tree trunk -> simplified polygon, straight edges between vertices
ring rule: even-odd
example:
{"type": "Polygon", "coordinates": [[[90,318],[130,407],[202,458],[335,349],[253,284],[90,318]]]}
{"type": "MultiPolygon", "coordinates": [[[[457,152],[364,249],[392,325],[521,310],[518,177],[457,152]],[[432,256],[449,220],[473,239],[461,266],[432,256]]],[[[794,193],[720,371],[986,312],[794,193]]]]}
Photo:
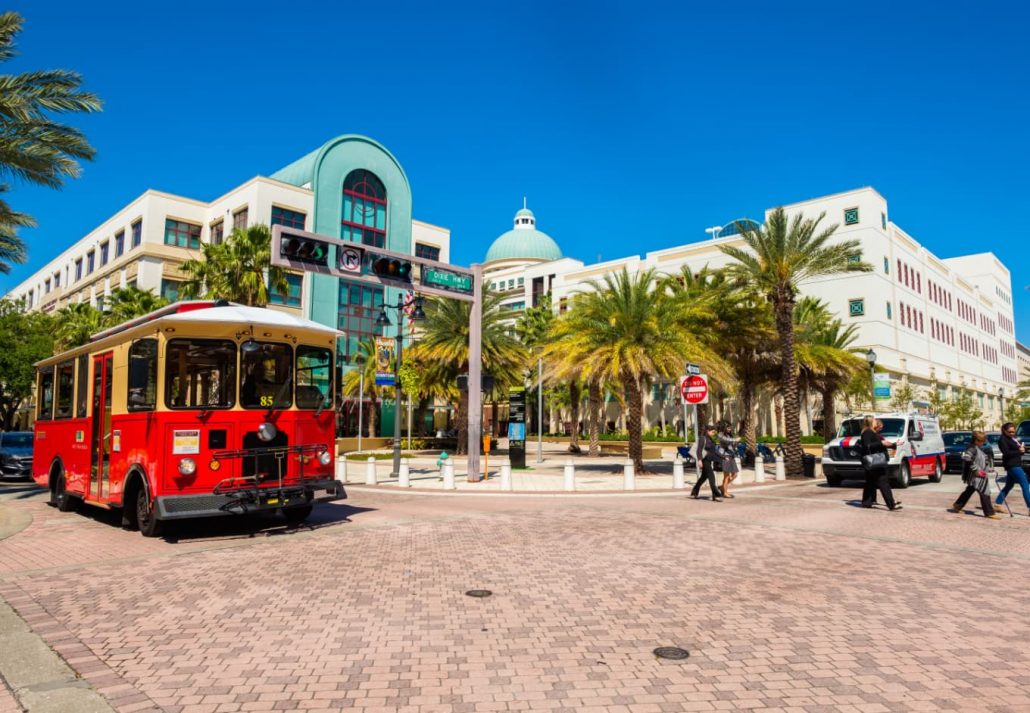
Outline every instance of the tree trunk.
{"type": "Polygon", "coordinates": [[[570,412],[571,426],[570,441],[568,449],[570,453],[574,453],[579,454],[581,450],[578,443],[579,439],[579,425],[580,411],[581,389],[578,379],[575,378],[570,381],[569,387],[570,399],[570,412]]]}
{"type": "Polygon", "coordinates": [[[821,389],[822,401],[823,428],[822,435],[824,441],[828,441],[832,438],[836,431],[835,412],[835,390],[831,388],[821,389]]]}
{"type": "Polygon", "coordinates": [[[628,393],[628,400],[626,418],[627,426],[629,433],[629,457],[633,460],[634,468],[637,473],[645,472],[642,457],[642,416],[643,406],[641,390],[639,383],[635,377],[631,375],[624,378],[624,385],[628,393]]]}
{"type": "Polygon", "coordinates": [[[501,437],[498,432],[499,426],[499,422],[498,403],[495,397],[491,402],[491,425],[492,423],[491,431],[494,437],[501,437]]]}
{"type": "Polygon", "coordinates": [[[782,294],[773,296],[777,330],[780,338],[781,356],[781,384],[783,395],[783,411],[785,423],[785,468],[787,476],[798,477],[803,475],[801,442],[799,390],[797,365],[795,351],[795,336],[793,318],[794,300],[792,296],[782,294]]]}
{"type": "MultiPolygon", "coordinates": [[[[374,438],[377,434],[377,430],[379,411],[377,400],[373,398],[374,399],[370,399],[371,407],[369,410],[367,422],[368,426],[368,438],[374,438]]],[[[364,408],[364,404],[360,404],[360,408],[364,408]]]]}
{"type": "Polygon", "coordinates": [[[597,458],[600,454],[600,443],[599,439],[601,414],[600,413],[602,401],[600,384],[595,381],[591,381],[588,386],[588,417],[589,447],[588,456],[597,458]]]}
{"type": "Polygon", "coordinates": [[[784,436],[783,419],[783,401],[781,395],[777,394],[773,398],[774,412],[773,436],[784,436]]]}
{"type": "Polygon", "coordinates": [[[747,452],[754,457],[757,452],[755,416],[755,388],[750,378],[746,378],[742,381],[740,394],[742,411],[741,426],[741,434],[746,444],[747,452]]]}
{"type": "Polygon", "coordinates": [[[457,434],[457,443],[455,453],[459,455],[467,453],[468,427],[468,391],[466,390],[460,393],[456,418],[458,422],[456,430],[457,434]]]}

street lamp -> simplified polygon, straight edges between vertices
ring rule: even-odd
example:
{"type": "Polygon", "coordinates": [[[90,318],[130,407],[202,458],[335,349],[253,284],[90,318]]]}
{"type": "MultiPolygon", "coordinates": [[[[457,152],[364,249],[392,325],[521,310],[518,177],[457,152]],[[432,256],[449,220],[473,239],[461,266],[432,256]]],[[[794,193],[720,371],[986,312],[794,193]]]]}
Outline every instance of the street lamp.
{"type": "Polygon", "coordinates": [[[724,226],[711,226],[713,227],[705,228],[705,232],[710,234],[713,240],[718,239],[724,226]]]}
{"type": "Polygon", "coordinates": [[[999,387],[998,389],[999,407],[1001,417],[1000,421],[1005,422],[1004,401],[1004,387],[999,387]]]}
{"type": "Polygon", "coordinates": [[[366,360],[365,356],[359,353],[354,358],[354,362],[358,365],[359,371],[359,377],[358,432],[357,450],[360,453],[362,449],[363,425],[363,412],[364,406],[363,401],[364,379],[364,364],[366,360]]]}
{"type": "MultiPolygon", "coordinates": [[[[395,394],[394,423],[393,465],[393,476],[399,476],[401,453],[401,424],[400,407],[402,392],[399,377],[399,371],[401,363],[403,342],[403,320],[402,315],[407,307],[403,294],[398,294],[397,306],[383,304],[375,322],[376,326],[384,329],[392,324],[385,310],[390,309],[397,311],[397,327],[395,337],[394,382],[395,394]]],[[[414,309],[408,317],[413,321],[421,321],[425,319],[425,314],[422,306],[423,298],[417,295],[414,299],[414,309]]]]}
{"type": "Polygon", "coordinates": [[[542,451],[543,410],[542,372],[542,353],[538,353],[538,399],[537,422],[538,427],[537,462],[538,464],[543,462],[542,451]]]}
{"type": "Polygon", "coordinates": [[[866,354],[866,359],[870,367],[870,379],[872,411],[875,412],[875,365],[877,360],[877,356],[874,350],[871,347],[866,354]]]}

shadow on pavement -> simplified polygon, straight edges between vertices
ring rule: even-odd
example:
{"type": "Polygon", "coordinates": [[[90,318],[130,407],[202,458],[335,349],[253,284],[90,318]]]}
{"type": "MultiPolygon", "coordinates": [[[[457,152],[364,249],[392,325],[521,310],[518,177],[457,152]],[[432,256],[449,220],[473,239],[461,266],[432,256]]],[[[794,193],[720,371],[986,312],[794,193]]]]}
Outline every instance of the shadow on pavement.
{"type": "Polygon", "coordinates": [[[167,523],[163,539],[170,543],[241,539],[281,536],[339,526],[351,521],[351,517],[376,510],[373,508],[357,507],[338,502],[317,504],[305,522],[298,524],[288,524],[282,514],[270,512],[171,522],[167,523]]]}

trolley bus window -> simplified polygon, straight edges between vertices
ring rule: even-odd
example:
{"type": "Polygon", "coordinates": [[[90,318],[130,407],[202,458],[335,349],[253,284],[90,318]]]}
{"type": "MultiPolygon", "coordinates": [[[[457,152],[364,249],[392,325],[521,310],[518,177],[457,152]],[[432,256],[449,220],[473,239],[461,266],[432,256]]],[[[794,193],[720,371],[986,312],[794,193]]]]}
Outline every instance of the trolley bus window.
{"type": "Polygon", "coordinates": [[[296,404],[298,408],[308,409],[331,406],[332,378],[332,352],[327,349],[302,345],[297,348],[296,369],[296,404]]]}
{"type": "Polygon", "coordinates": [[[168,407],[174,409],[199,409],[231,408],[235,402],[236,369],[236,344],[227,340],[176,339],[169,341],[166,353],[165,402],[168,407]]]}
{"type": "Polygon", "coordinates": [[[128,390],[127,395],[127,409],[131,411],[152,410],[156,407],[157,393],[157,340],[152,338],[136,340],[129,349],[128,390]]]}
{"type": "Polygon", "coordinates": [[[289,408],[292,402],[292,391],[287,384],[292,378],[292,350],[289,345],[273,343],[255,342],[253,349],[242,351],[240,401],[243,408],[289,408]]]}
{"type": "Polygon", "coordinates": [[[56,403],[55,418],[60,419],[71,418],[73,409],[74,381],[74,362],[68,361],[57,366],[57,396],[56,403]]]}
{"type": "Polygon", "coordinates": [[[37,406],[38,404],[37,420],[51,420],[53,412],[54,380],[54,370],[53,366],[48,366],[40,369],[39,374],[37,397],[37,406]]]}
{"type": "Polygon", "coordinates": [[[78,373],[77,380],[76,413],[76,418],[83,418],[87,416],[88,398],[88,359],[87,355],[81,355],[77,358],[78,362],[77,367],[78,373]]]}

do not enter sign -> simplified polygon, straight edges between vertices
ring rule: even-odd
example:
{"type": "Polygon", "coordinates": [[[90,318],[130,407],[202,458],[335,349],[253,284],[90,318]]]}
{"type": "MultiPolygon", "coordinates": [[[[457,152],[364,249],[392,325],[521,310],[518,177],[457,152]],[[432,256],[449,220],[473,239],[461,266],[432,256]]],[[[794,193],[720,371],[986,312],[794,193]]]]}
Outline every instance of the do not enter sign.
{"type": "Polygon", "coordinates": [[[707,376],[705,375],[691,375],[684,378],[681,384],[681,393],[686,403],[695,405],[707,403],[709,394],[707,376]]]}

